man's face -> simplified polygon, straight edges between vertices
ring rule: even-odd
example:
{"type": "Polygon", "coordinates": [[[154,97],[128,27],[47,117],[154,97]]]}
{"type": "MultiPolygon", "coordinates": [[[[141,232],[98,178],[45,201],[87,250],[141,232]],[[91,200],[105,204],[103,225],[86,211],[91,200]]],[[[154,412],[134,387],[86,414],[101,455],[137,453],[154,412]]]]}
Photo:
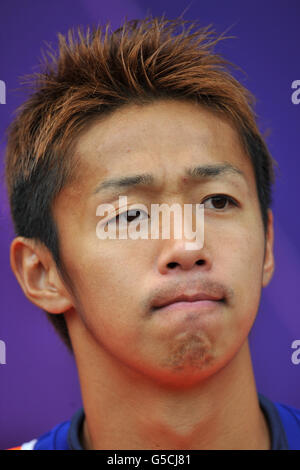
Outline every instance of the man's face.
{"type": "MultiPolygon", "coordinates": [[[[145,106],[131,105],[92,125],[79,139],[76,149],[80,156],[81,168],[78,180],[60,193],[54,205],[54,217],[58,226],[61,256],[76,293],[73,310],[67,311],[66,316],[75,353],[81,336],[73,332],[81,329],[101,354],[109,355],[113,361],[132,370],[165,383],[190,384],[210,375],[228,363],[243,345],[254,322],[259,304],[262,286],[268,284],[270,276],[264,272],[264,233],[253,168],[240,143],[237,132],[227,121],[192,103],[171,101],[159,101],[145,106]],[[99,204],[110,203],[118,210],[119,195],[127,196],[127,206],[144,204],[151,213],[151,204],[204,204],[204,247],[196,250],[186,250],[184,239],[130,239],[99,239],[96,234],[96,227],[101,218],[95,214],[99,204]],[[190,304],[180,310],[151,308],[167,297],[182,294],[192,295],[201,292],[222,299],[200,304],[190,304]],[[100,189],[100,184],[109,179],[148,173],[154,175],[154,186],[142,186],[100,189]],[[237,170],[194,179],[183,178],[186,168],[229,165],[237,170]],[[218,194],[224,199],[211,199],[218,194]]],[[[118,223],[124,223],[124,213],[118,223]]],[[[134,218],[128,217],[128,225],[134,218]]],[[[147,217],[142,211],[140,218],[147,217]]]]}

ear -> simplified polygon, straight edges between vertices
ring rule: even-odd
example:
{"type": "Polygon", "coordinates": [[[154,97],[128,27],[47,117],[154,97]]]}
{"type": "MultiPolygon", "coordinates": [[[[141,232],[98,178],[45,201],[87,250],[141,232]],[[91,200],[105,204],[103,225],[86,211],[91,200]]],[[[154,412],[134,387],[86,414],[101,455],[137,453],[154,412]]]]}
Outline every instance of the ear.
{"type": "Polygon", "coordinates": [[[267,286],[272,278],[275,267],[274,257],[273,250],[274,238],[273,215],[271,209],[268,209],[268,221],[266,238],[265,245],[265,255],[263,269],[263,280],[262,284],[264,288],[267,286]]]}
{"type": "Polygon", "coordinates": [[[36,305],[50,313],[61,313],[73,307],[72,299],[63,282],[59,274],[55,263],[51,254],[46,246],[33,240],[22,237],[17,237],[11,242],[10,253],[10,259],[11,267],[26,297],[36,305]]]}

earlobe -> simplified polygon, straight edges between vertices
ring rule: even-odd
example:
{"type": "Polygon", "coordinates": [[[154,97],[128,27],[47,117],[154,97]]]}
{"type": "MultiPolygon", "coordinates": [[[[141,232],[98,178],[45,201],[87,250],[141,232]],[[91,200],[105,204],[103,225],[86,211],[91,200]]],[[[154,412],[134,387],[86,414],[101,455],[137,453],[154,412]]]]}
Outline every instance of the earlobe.
{"type": "Polygon", "coordinates": [[[11,267],[26,297],[37,306],[50,313],[62,313],[70,309],[73,305],[72,300],[59,275],[54,261],[48,249],[43,245],[38,243],[33,240],[22,237],[17,237],[11,242],[10,253],[10,259],[11,267]]]}
{"type": "Polygon", "coordinates": [[[274,239],[273,214],[270,208],[268,211],[268,224],[265,244],[265,254],[263,270],[263,280],[262,284],[265,288],[271,280],[274,272],[275,266],[274,255],[273,251],[274,239]]]}

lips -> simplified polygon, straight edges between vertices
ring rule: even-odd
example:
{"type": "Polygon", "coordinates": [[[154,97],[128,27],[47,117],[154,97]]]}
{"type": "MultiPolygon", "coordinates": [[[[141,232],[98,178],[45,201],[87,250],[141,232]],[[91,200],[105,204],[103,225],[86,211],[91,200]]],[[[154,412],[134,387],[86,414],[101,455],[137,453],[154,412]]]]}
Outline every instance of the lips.
{"type": "Polygon", "coordinates": [[[159,300],[156,303],[155,301],[153,307],[152,305],[152,310],[157,310],[157,309],[165,307],[169,305],[175,304],[179,302],[184,302],[191,303],[199,301],[224,301],[224,297],[223,297],[219,295],[214,295],[202,292],[191,295],[187,294],[183,294],[163,299],[159,300]]]}

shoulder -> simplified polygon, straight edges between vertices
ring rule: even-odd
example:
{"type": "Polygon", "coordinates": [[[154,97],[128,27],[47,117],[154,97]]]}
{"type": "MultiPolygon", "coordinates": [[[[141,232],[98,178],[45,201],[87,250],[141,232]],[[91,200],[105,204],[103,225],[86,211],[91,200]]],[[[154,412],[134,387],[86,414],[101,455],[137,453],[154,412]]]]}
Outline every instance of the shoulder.
{"type": "Polygon", "coordinates": [[[300,409],[295,408],[286,404],[285,404],[278,402],[274,402],[274,404],[277,408],[279,412],[283,415],[290,417],[294,422],[300,426],[300,409]]]}
{"type": "Polygon", "coordinates": [[[31,441],[25,442],[17,446],[5,450],[69,450],[68,438],[67,438],[70,425],[70,420],[59,423],[55,426],[49,431],[37,438],[32,439],[31,441]]]}
{"type": "Polygon", "coordinates": [[[34,447],[38,440],[39,439],[33,439],[33,440],[26,442],[22,443],[21,445],[17,446],[7,449],[5,450],[34,450],[34,447]]]}
{"type": "Polygon", "coordinates": [[[288,440],[289,444],[289,448],[295,450],[300,450],[300,409],[295,408],[291,406],[278,402],[274,402],[274,406],[275,405],[279,414],[285,430],[288,440]]]}

